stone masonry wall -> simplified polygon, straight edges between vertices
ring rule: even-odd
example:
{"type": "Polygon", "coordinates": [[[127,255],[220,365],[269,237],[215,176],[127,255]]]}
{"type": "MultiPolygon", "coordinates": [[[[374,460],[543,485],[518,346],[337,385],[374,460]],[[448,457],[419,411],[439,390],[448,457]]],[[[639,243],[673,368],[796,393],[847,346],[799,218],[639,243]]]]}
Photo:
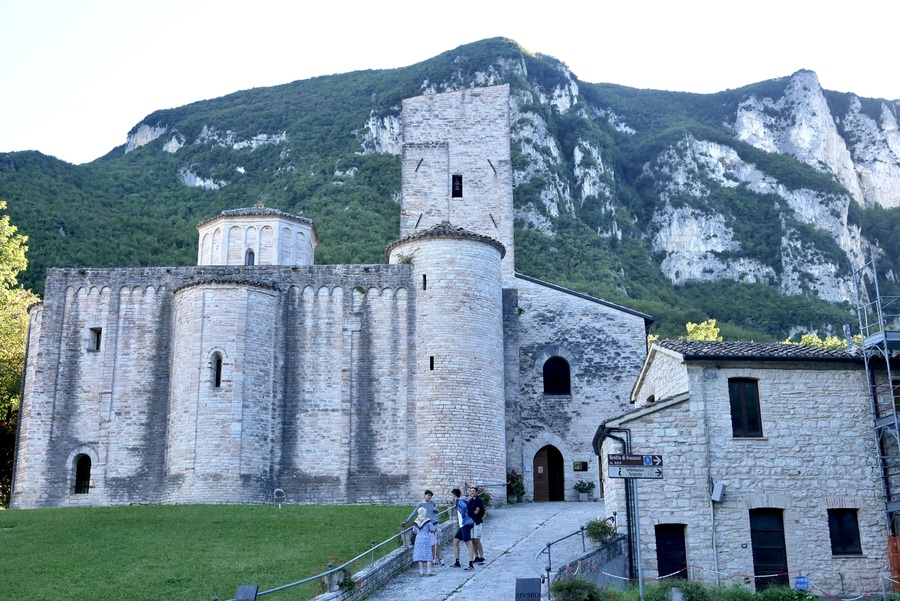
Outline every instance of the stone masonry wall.
{"type": "Polygon", "coordinates": [[[519,450],[520,455],[510,458],[510,465],[525,475],[526,498],[533,496],[533,476],[532,467],[534,456],[544,445],[553,444],[562,454],[565,468],[564,479],[566,500],[578,500],[573,486],[576,480],[583,479],[599,483],[599,467],[591,443],[597,427],[603,421],[630,409],[629,394],[646,354],[645,321],[642,316],[583,295],[520,276],[515,279],[518,286],[519,338],[519,397],[506,407],[510,424],[507,443],[509,448],[519,450]],[[571,395],[543,395],[543,364],[553,356],[560,356],[569,363],[571,378],[571,395]],[[573,461],[588,461],[588,472],[574,472],[573,461]]]}
{"type": "Polygon", "coordinates": [[[409,289],[411,268],[405,265],[358,266],[137,268],[133,269],[53,269],[48,276],[45,302],[33,314],[32,355],[23,407],[23,430],[12,506],[39,507],[167,502],[259,502],[269,500],[275,487],[284,488],[290,502],[379,502],[415,496],[408,484],[410,453],[407,424],[412,406],[409,370],[415,311],[409,289]],[[74,462],[80,453],[92,458],[91,493],[74,495],[74,462]],[[224,354],[223,391],[211,389],[212,353],[224,354]],[[101,329],[101,349],[91,350],[92,329],[101,329]]]}
{"type": "Polygon", "coordinates": [[[503,263],[504,286],[511,287],[514,269],[512,166],[510,156],[509,85],[501,85],[412,98],[403,101],[402,201],[400,233],[402,238],[445,221],[499,241],[507,248],[503,263]],[[463,194],[461,198],[451,198],[451,179],[453,175],[462,175],[463,194]]]}
{"type": "MultiPolygon", "coordinates": [[[[496,247],[480,240],[437,237],[413,239],[394,248],[391,254],[392,263],[404,256],[412,256],[417,315],[415,379],[416,383],[416,442],[417,464],[413,472],[418,489],[448,490],[465,482],[494,485],[506,482],[506,463],[504,401],[504,347],[500,252],[496,247]]],[[[491,489],[500,503],[505,499],[505,485],[491,489]]]]}
{"type": "MultiPolygon", "coordinates": [[[[31,307],[29,311],[29,323],[27,335],[25,367],[24,371],[22,397],[20,405],[20,416],[33,413],[30,408],[30,400],[34,394],[35,382],[42,372],[38,367],[37,361],[44,303],[40,303],[31,307]]],[[[23,463],[30,463],[32,456],[38,457],[42,452],[41,430],[49,424],[38,419],[28,420],[19,418],[16,441],[16,457],[21,457],[23,463]]],[[[12,488],[16,490],[21,490],[28,494],[37,495],[41,482],[39,475],[32,472],[31,477],[26,477],[26,472],[18,469],[13,465],[12,488]]]]}
{"type": "Polygon", "coordinates": [[[276,402],[277,342],[278,292],[268,287],[256,287],[248,284],[210,283],[179,289],[175,294],[176,326],[167,452],[166,456],[168,497],[175,502],[264,502],[270,498],[273,441],[276,433],[276,402]],[[221,386],[216,386],[214,371],[217,356],[222,358],[221,386]]]}
{"type": "MultiPolygon", "coordinates": [[[[862,594],[878,584],[878,574],[888,575],[883,504],[879,478],[878,456],[866,393],[866,377],[862,366],[842,364],[696,363],[681,367],[689,382],[690,397],[686,400],[647,406],[630,417],[615,421],[631,431],[634,454],[663,454],[665,474],[664,480],[639,480],[641,516],[641,531],[645,577],[657,576],[654,525],[666,523],[686,524],[688,564],[701,567],[692,573],[707,582],[715,581],[710,512],[710,481],[725,484],[724,502],[714,504],[718,568],[724,584],[743,581],[754,573],[748,510],[765,507],[783,510],[788,567],[792,576],[802,571],[821,590],[846,595],[862,594]],[[733,438],[727,380],[738,377],[758,379],[763,429],[763,438],[733,438]],[[839,556],[831,554],[827,509],[832,508],[857,509],[863,554],[839,556]]],[[[625,517],[622,493],[624,479],[608,479],[607,509],[625,517]]],[[[604,460],[608,452],[620,452],[618,444],[604,444],[604,460]]]]}
{"type": "Polygon", "coordinates": [[[689,389],[688,374],[681,363],[680,356],[670,350],[654,346],[651,350],[652,358],[636,383],[632,394],[635,408],[640,408],[652,402],[656,402],[672,398],[680,394],[687,393],[689,389]]]}

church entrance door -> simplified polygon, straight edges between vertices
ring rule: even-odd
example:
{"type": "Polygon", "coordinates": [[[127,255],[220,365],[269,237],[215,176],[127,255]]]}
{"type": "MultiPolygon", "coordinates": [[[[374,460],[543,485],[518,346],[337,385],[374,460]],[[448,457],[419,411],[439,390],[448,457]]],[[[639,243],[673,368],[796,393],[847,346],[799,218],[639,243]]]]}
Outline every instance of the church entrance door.
{"type": "Polygon", "coordinates": [[[538,451],[533,460],[533,471],[534,501],[565,501],[564,486],[563,457],[559,450],[551,445],[547,445],[538,451]]]}

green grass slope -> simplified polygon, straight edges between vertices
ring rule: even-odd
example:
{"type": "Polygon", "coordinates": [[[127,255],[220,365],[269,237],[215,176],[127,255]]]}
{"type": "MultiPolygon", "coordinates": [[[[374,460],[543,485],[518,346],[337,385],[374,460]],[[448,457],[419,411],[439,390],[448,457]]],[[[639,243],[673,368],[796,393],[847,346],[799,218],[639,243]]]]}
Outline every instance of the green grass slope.
{"type": "MultiPolygon", "coordinates": [[[[399,524],[408,514],[411,507],[387,506],[264,506],[190,505],[0,511],[0,548],[5,550],[0,576],[0,588],[5,598],[27,601],[159,601],[189,601],[232,598],[240,585],[256,584],[262,591],[288,584],[327,570],[327,562],[334,560],[336,566],[368,549],[372,538],[379,542],[397,533],[399,524]]],[[[318,587],[310,583],[278,594],[282,601],[308,599],[315,595],[318,587]]]]}

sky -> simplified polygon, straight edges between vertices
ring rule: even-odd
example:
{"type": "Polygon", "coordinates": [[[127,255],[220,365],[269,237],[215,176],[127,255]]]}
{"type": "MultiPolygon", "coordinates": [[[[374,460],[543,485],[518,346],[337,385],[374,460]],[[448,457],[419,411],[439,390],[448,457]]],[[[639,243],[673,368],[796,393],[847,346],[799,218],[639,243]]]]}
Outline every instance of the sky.
{"type": "Polygon", "coordinates": [[[721,0],[601,0],[538,2],[495,0],[439,2],[398,0],[387,2],[327,0],[259,0],[239,3],[223,0],[5,0],[0,3],[0,152],[35,150],[77,164],[92,161],[125,142],[128,131],[149,113],[246,89],[276,85],[323,75],[367,69],[386,69],[410,65],[471,42],[499,36],[513,39],[529,51],[559,58],[582,81],[664,90],[711,93],[789,75],[800,69],[814,70],[823,88],[873,98],[900,99],[900,78],[893,69],[900,3],[869,0],[835,4],[802,0],[758,0],[740,3],[721,0]]]}

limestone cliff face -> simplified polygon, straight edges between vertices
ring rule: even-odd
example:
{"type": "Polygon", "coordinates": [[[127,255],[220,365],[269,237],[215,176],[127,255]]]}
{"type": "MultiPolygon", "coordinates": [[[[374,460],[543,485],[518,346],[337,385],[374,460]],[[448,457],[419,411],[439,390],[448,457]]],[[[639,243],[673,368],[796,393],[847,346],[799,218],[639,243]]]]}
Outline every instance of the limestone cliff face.
{"type": "Polygon", "coordinates": [[[152,126],[145,124],[140,124],[134,131],[127,136],[125,151],[126,154],[153,141],[164,134],[168,130],[164,127],[158,126],[152,126]]]}
{"type": "MultiPolygon", "coordinates": [[[[811,294],[832,302],[853,300],[851,274],[874,253],[885,254],[849,220],[850,206],[900,208],[900,101],[875,101],[823,90],[812,70],[716,96],[718,122],[690,113],[704,102],[700,95],[681,95],[686,108],[677,116],[640,113],[631,104],[664,92],[607,90],[607,96],[581,81],[562,63],[550,58],[499,57],[469,71],[463,67],[469,59],[461,54],[441,77],[429,72],[414,83],[421,95],[510,82],[510,113],[517,226],[555,238],[562,218],[585,221],[600,239],[638,238],[671,284],[726,281],[770,284],[786,295],[811,294]],[[749,148],[790,158],[787,171],[807,170],[807,175],[792,180],[782,163],[750,158],[749,148]],[[683,135],[665,137],[655,120],[685,128],[683,135]],[[817,183],[808,183],[809,167],[819,174],[817,183]],[[642,146],[653,148],[652,156],[641,150],[642,146]]],[[[161,151],[186,157],[178,176],[183,185],[218,191],[251,174],[235,158],[235,165],[208,165],[183,150],[205,146],[249,153],[269,144],[281,148],[275,174],[292,174],[298,169],[291,131],[238,135],[224,127],[204,124],[198,135],[186,136],[173,125],[141,123],[129,134],[126,153],[162,138],[161,151]]],[[[356,154],[400,155],[402,125],[398,98],[385,103],[373,92],[367,116],[351,133],[357,143],[356,154]]],[[[340,185],[354,174],[342,171],[338,159],[331,185],[340,185]]],[[[666,111],[669,104],[653,100],[654,111],[666,111]]]]}
{"type": "Polygon", "coordinates": [[[654,181],[661,203],[653,214],[651,239],[653,251],[664,255],[660,268],[675,285],[690,281],[712,281],[728,279],[751,283],[761,282],[776,285],[783,294],[798,294],[809,291],[826,300],[836,302],[853,300],[853,287],[844,258],[857,267],[863,263],[866,246],[857,227],[847,224],[850,194],[835,195],[809,189],[790,189],[752,164],[745,161],[731,147],[687,136],[644,167],[644,175],[654,181]],[[737,228],[746,224],[718,200],[722,190],[738,188],[757,194],[772,204],[777,214],[777,235],[768,239],[769,252],[748,253],[737,228]],[[826,254],[799,230],[804,225],[826,233],[842,253],[836,256],[826,254]]]}
{"type": "Polygon", "coordinates": [[[865,207],[877,205],[887,208],[900,207],[900,135],[897,123],[898,102],[882,102],[877,119],[862,113],[860,99],[852,95],[849,109],[844,114],[833,114],[815,73],[802,70],[791,77],[783,96],[776,98],[751,96],[740,104],[733,126],[737,138],[763,150],[792,155],[820,171],[833,174],[859,204],[865,207]]]}
{"type": "Polygon", "coordinates": [[[879,205],[885,208],[893,208],[900,207],[900,131],[898,131],[898,102],[880,102],[878,118],[874,118],[862,113],[860,99],[854,96],[851,100],[850,109],[842,115],[835,115],[835,119],[845,133],[855,168],[857,181],[861,196],[860,204],[867,206],[879,205]]]}
{"type": "MultiPolygon", "coordinates": [[[[844,191],[826,191],[788,184],[740,156],[736,149],[719,140],[714,142],[688,135],[666,148],[642,168],[640,178],[652,181],[657,197],[645,236],[664,276],[674,284],[725,280],[770,284],[786,295],[811,293],[831,302],[853,301],[851,272],[867,260],[871,246],[848,218],[851,199],[866,208],[876,205],[888,208],[900,206],[900,132],[897,102],[882,103],[877,119],[864,112],[859,98],[852,97],[844,113],[835,114],[814,72],[801,71],[784,80],[783,93],[773,95],[749,94],[739,101],[724,128],[737,140],[769,153],[789,155],[836,180],[844,191]],[[774,202],[771,226],[777,231],[766,240],[767,249],[749,249],[760,241],[748,240],[741,218],[722,204],[722,190],[739,190],[742,195],[774,202]],[[825,235],[809,238],[811,229],[825,235]]],[[[501,60],[465,79],[460,73],[448,82],[422,81],[422,92],[433,93],[519,78],[528,84],[512,87],[511,124],[513,148],[521,160],[515,161],[514,182],[518,189],[517,216],[527,227],[554,238],[556,221],[562,214],[575,218],[587,207],[600,217],[594,227],[597,236],[621,239],[630,224],[622,221],[618,187],[632,182],[617,181],[614,152],[586,134],[566,145],[561,138],[559,120],[579,118],[621,137],[639,137],[642,132],[611,107],[594,104],[582,96],[577,78],[560,62],[551,80],[530,75],[525,61],[501,60]]],[[[373,111],[368,122],[357,133],[361,141],[361,152],[399,153],[401,124],[395,113],[380,117],[373,111]]]]}

